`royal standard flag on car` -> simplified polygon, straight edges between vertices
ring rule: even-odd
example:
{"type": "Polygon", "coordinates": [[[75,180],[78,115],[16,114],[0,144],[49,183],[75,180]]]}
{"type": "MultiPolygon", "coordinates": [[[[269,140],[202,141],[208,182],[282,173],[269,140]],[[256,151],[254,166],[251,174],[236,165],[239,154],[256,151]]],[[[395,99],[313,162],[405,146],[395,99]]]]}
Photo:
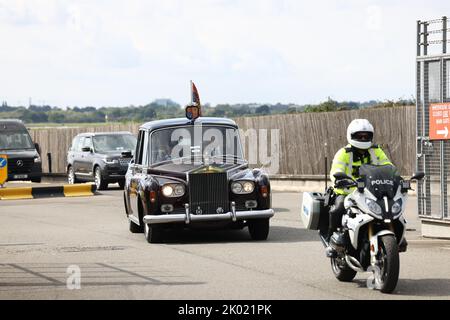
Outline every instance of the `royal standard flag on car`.
{"type": "Polygon", "coordinates": [[[192,104],[195,104],[200,107],[201,106],[199,94],[197,89],[192,80],[191,83],[191,100],[192,104]]]}

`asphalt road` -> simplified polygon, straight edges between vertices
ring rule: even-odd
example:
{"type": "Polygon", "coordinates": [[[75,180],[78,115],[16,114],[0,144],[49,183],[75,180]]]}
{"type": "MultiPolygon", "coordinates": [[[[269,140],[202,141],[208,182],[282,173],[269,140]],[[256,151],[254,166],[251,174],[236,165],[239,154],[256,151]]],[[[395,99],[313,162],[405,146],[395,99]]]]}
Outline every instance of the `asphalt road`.
{"type": "MultiPolygon", "coordinates": [[[[366,288],[367,274],[359,274],[353,283],[340,283],[334,277],[316,232],[304,230],[299,216],[300,194],[278,193],[273,194],[273,203],[276,214],[272,220],[269,240],[262,242],[251,241],[247,229],[235,231],[180,231],[170,233],[167,244],[147,244],[143,234],[130,234],[124,212],[121,190],[104,191],[100,196],[84,198],[64,198],[5,201],[0,202],[0,299],[366,299],[450,299],[450,242],[420,239],[420,226],[416,217],[415,197],[410,199],[407,217],[410,222],[408,236],[410,243],[409,251],[401,255],[401,271],[396,293],[388,296],[366,288]],[[67,283],[71,271],[81,272],[80,289],[68,290],[67,283]]],[[[74,286],[77,281],[68,281],[74,286]]]]}

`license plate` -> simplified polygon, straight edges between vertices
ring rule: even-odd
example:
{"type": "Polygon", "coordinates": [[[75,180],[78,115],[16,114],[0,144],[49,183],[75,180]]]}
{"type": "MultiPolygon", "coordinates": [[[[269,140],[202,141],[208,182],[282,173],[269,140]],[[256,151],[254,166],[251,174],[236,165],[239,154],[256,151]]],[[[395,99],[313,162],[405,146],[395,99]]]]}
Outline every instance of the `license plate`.
{"type": "Polygon", "coordinates": [[[14,175],[13,178],[16,179],[24,179],[28,178],[28,175],[24,174],[22,175],[14,175]]]}

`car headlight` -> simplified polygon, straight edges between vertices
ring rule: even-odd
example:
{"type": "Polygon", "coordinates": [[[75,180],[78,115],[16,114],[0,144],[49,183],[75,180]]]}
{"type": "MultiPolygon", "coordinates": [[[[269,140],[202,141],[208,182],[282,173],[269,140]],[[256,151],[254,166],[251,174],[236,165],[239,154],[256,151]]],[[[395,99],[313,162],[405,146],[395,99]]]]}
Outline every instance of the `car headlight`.
{"type": "Polygon", "coordinates": [[[40,156],[38,156],[34,158],[34,163],[40,163],[42,161],[40,156]]]}
{"type": "Polygon", "coordinates": [[[166,197],[180,197],[184,195],[185,193],[185,189],[184,185],[180,184],[167,184],[163,186],[161,190],[163,195],[166,197]]]}
{"type": "Polygon", "coordinates": [[[243,190],[247,193],[252,193],[255,187],[253,182],[244,182],[243,185],[243,190]]]}
{"type": "Polygon", "coordinates": [[[402,201],[401,199],[399,200],[393,204],[392,209],[391,209],[393,214],[395,215],[401,212],[402,208],[402,201]]]}
{"type": "Polygon", "coordinates": [[[116,159],[104,158],[102,160],[107,164],[117,164],[120,162],[116,159]]]}
{"type": "Polygon", "coordinates": [[[366,205],[368,206],[369,210],[373,212],[373,213],[377,215],[381,215],[382,211],[381,207],[373,200],[369,199],[366,199],[366,205]]]}
{"type": "Polygon", "coordinates": [[[240,194],[242,190],[242,186],[241,183],[237,182],[233,182],[231,188],[233,193],[238,194],[240,194]]]}
{"type": "Polygon", "coordinates": [[[249,181],[243,181],[239,182],[233,182],[231,186],[231,189],[233,193],[238,194],[248,194],[253,192],[255,188],[255,184],[253,182],[249,181]]]}
{"type": "Polygon", "coordinates": [[[179,184],[177,185],[176,185],[174,189],[174,193],[176,196],[180,196],[184,195],[185,191],[185,189],[183,185],[179,184]]]}

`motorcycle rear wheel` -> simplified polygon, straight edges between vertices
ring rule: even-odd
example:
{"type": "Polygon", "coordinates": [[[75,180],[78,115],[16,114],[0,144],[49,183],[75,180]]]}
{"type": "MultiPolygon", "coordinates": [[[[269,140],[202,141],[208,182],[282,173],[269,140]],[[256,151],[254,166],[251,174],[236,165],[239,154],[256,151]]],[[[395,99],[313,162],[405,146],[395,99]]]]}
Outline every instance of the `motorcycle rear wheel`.
{"type": "Polygon", "coordinates": [[[334,274],[337,279],[342,282],[351,282],[354,278],[356,276],[357,272],[350,268],[345,261],[343,263],[337,260],[341,258],[332,258],[330,259],[331,263],[331,267],[334,274]]]}

